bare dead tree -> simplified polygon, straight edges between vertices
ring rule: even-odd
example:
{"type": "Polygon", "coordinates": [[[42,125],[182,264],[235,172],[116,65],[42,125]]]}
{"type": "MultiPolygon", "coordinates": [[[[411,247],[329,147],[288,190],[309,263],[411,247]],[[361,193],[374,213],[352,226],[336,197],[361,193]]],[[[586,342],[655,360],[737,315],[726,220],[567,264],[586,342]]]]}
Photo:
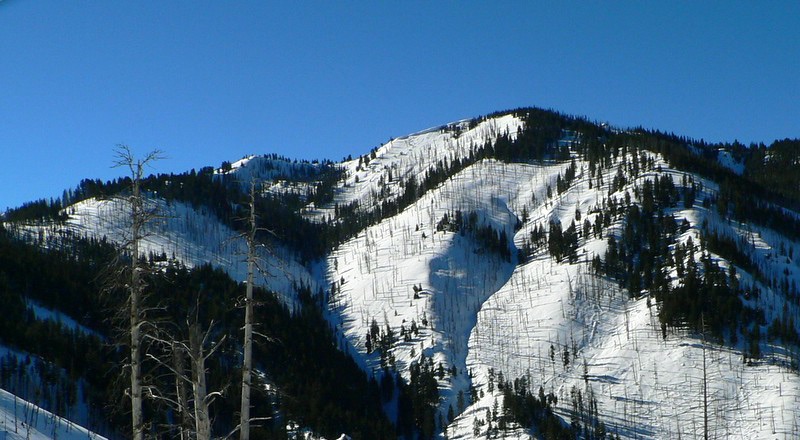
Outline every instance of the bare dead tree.
{"type": "Polygon", "coordinates": [[[256,235],[257,231],[255,201],[256,183],[254,179],[250,181],[249,203],[248,230],[245,236],[248,248],[247,261],[247,280],[246,287],[243,350],[242,385],[240,416],[240,440],[249,440],[250,432],[250,394],[252,382],[252,354],[253,332],[253,289],[256,254],[256,235]]]}
{"type": "Polygon", "coordinates": [[[708,434],[709,430],[708,421],[708,389],[707,376],[706,353],[705,327],[704,324],[704,313],[701,312],[701,328],[702,344],[703,366],[703,401],[704,439],[708,440],[708,434]]]}
{"type": "Polygon", "coordinates": [[[170,351],[170,356],[163,358],[148,352],[147,357],[168,370],[174,375],[176,383],[176,393],[175,397],[162,394],[158,388],[150,386],[146,387],[148,397],[162,401],[173,407],[181,416],[182,423],[180,434],[182,439],[195,438],[199,440],[211,440],[211,406],[216,399],[223,395],[224,389],[211,392],[208,389],[206,361],[224,344],[226,336],[222,336],[218,341],[211,340],[215,323],[212,319],[205,329],[199,318],[199,294],[194,311],[190,312],[185,324],[186,337],[182,341],[175,335],[163,331],[146,335],[147,339],[170,351]],[[192,387],[191,399],[187,397],[186,384],[192,387]],[[186,371],[185,365],[187,358],[191,367],[186,371]],[[193,430],[194,437],[190,436],[193,430]]]}
{"type": "Polygon", "coordinates": [[[142,278],[143,269],[139,260],[141,239],[143,239],[145,226],[156,217],[154,212],[145,208],[145,198],[141,191],[141,181],[144,175],[144,169],[153,162],[162,158],[161,152],[157,150],[151,152],[141,159],[137,159],[129,147],[125,145],[119,145],[115,152],[116,158],[113,166],[127,168],[130,173],[131,182],[130,193],[127,198],[130,220],[130,236],[122,248],[128,251],[130,261],[128,271],[123,282],[128,292],[128,325],[130,336],[130,375],[131,385],[129,391],[129,396],[131,400],[131,408],[133,440],[144,440],[143,400],[142,369],[142,327],[145,321],[142,306],[143,295],[146,286],[142,278]]]}
{"type": "Polygon", "coordinates": [[[245,314],[243,342],[242,387],[239,425],[233,430],[232,435],[238,428],[240,440],[249,440],[251,423],[255,421],[265,420],[269,418],[252,418],[251,413],[251,398],[253,361],[252,356],[253,336],[257,335],[269,339],[264,335],[254,331],[254,308],[256,304],[253,293],[255,281],[255,272],[266,273],[259,263],[258,249],[261,245],[258,241],[258,232],[264,232],[274,235],[272,231],[258,227],[258,218],[256,212],[256,196],[259,185],[255,179],[251,179],[249,187],[248,214],[246,220],[246,230],[237,237],[244,240],[247,246],[247,270],[246,291],[244,300],[245,314]]]}
{"type": "Polygon", "coordinates": [[[176,403],[176,409],[180,417],[180,421],[179,430],[180,440],[190,440],[189,429],[191,425],[191,416],[189,410],[189,401],[186,386],[186,368],[185,364],[186,356],[184,346],[176,341],[173,341],[170,348],[172,355],[172,368],[174,372],[176,403]]]}
{"type": "Polygon", "coordinates": [[[192,383],[194,402],[194,411],[197,440],[209,440],[211,436],[211,429],[210,406],[216,398],[222,395],[222,391],[208,392],[207,386],[205,362],[223,343],[225,336],[208,350],[205,349],[213,326],[213,321],[206,331],[202,331],[199,323],[195,321],[189,325],[189,355],[192,366],[192,383]]]}

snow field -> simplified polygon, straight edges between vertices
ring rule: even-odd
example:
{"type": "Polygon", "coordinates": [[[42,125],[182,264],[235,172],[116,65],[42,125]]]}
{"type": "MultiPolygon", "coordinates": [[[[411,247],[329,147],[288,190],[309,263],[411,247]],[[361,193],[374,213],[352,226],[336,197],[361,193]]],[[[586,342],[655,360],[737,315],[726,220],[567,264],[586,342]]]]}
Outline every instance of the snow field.
{"type": "MultiPolygon", "coordinates": [[[[157,213],[157,218],[148,224],[140,248],[142,254],[164,255],[168,258],[174,258],[187,266],[192,267],[208,263],[223,269],[236,281],[245,281],[247,273],[246,255],[247,251],[244,239],[238,238],[239,234],[220,222],[215,216],[181,202],[167,202],[161,199],[149,199],[150,209],[157,213]]],[[[29,226],[26,232],[32,237],[67,237],[71,236],[105,238],[114,243],[122,244],[128,241],[130,220],[126,213],[129,209],[124,199],[118,198],[103,199],[91,198],[75,204],[66,209],[70,215],[63,228],[57,225],[29,226]]],[[[292,282],[303,282],[313,286],[313,281],[306,269],[296,261],[292,253],[278,246],[268,249],[259,247],[259,255],[265,263],[262,268],[266,271],[256,276],[256,283],[279,293],[282,300],[289,305],[295,304],[292,282]]]]}
{"type": "MultiPolygon", "coordinates": [[[[659,156],[652,155],[660,171],[643,172],[615,195],[607,191],[622,161],[603,171],[603,187],[588,188],[588,164],[577,159],[578,176],[566,193],[556,195],[555,180],[568,164],[545,166],[481,162],[463,171],[394,218],[385,221],[334,251],[329,262],[328,281],[346,279],[334,311],[348,340],[359,352],[364,369],[376,371],[377,355],[364,356],[364,338],[373,317],[382,328],[387,322],[397,332],[400,325],[426,314],[432,325],[410,343],[399,343],[393,351],[401,371],[424,349],[437,362],[473,373],[471,383],[486,392],[489,368],[503,372],[507,380],[530,374],[533,388],[541,385],[560,399],[555,411],[568,421],[571,414],[570,392],[573,387],[597,399],[601,421],[624,438],[668,438],[701,436],[703,427],[702,380],[703,345],[696,335],[671,333],[663,340],[654,302],[648,309],[646,298],[631,302],[615,282],[590,274],[586,261],[605,252],[606,239],[581,239],[578,264],[560,264],[540,252],[529,261],[498,277],[486,278],[492,270],[485,260],[471,261],[468,249],[471,244],[452,234],[433,233],[437,217],[456,209],[480,212],[482,219],[510,232],[525,207],[529,220],[513,238],[518,248],[535,227],[558,219],[564,229],[575,219],[576,207],[594,223],[592,211],[608,194],[621,201],[626,190],[635,202],[634,187],[657,175],[670,175],[678,187],[683,173],[671,170],[659,156]],[[421,283],[425,290],[420,300],[413,300],[411,286],[421,283]],[[564,368],[563,351],[570,351],[570,364],[564,368]],[[467,348],[463,346],[465,328],[469,332],[467,348]],[[552,187],[553,197],[546,198],[547,185],[552,187]],[[550,358],[550,345],[554,345],[556,358],[550,358]],[[511,215],[496,216],[505,208],[511,215]],[[403,234],[400,242],[391,234],[403,234]]],[[[740,350],[705,344],[710,430],[714,437],[797,438],[797,414],[800,401],[797,375],[767,362],[744,366],[740,350]]],[[[447,438],[473,438],[473,421],[484,416],[500,396],[487,392],[447,426],[447,438]]],[[[678,240],[684,243],[690,235],[699,244],[699,229],[704,219],[716,215],[696,205],[691,209],[673,209],[677,219],[687,218],[693,227],[678,240]]],[[[442,414],[455,400],[454,395],[469,388],[470,378],[457,376],[440,382],[442,414]]],[[[769,230],[747,227],[758,253],[774,248],[762,237],[780,238],[769,230]]],[[[527,430],[515,429],[504,433],[506,438],[530,438],[527,430]]],[[[696,178],[706,195],[717,192],[716,184],[696,178]]],[[[783,302],[778,294],[766,294],[758,301],[771,301],[773,309],[783,302]]],[[[727,224],[729,232],[741,235],[742,225],[727,224]]],[[[354,186],[372,181],[366,172],[354,186]]],[[[420,139],[408,139],[405,146],[420,146],[420,139]]],[[[712,254],[723,268],[729,263],[712,254]]],[[[750,275],[740,270],[740,279],[746,281],[750,275]]],[[[619,222],[609,230],[620,231],[619,222]]]]}
{"type": "MultiPolygon", "coordinates": [[[[703,343],[693,334],[669,334],[666,340],[661,337],[655,303],[648,307],[646,297],[632,303],[614,282],[591,274],[587,264],[558,264],[545,253],[541,253],[516,269],[507,283],[483,304],[469,342],[468,368],[473,371],[475,385],[486,392],[484,397],[470,407],[448,427],[448,438],[473,438],[473,418],[482,418],[500,395],[487,392],[488,370],[502,371],[507,381],[528,374],[535,390],[540,385],[560,399],[555,411],[568,421],[571,414],[570,390],[576,386],[586,397],[590,391],[597,398],[600,416],[610,431],[618,433],[624,438],[697,438],[703,433],[703,343]],[[563,352],[569,350],[570,364],[564,367],[563,352]],[[554,358],[549,357],[551,344],[556,349],[554,358]]],[[[766,362],[749,366],[743,364],[741,351],[707,343],[705,352],[711,438],[797,438],[799,434],[800,381],[796,373],[766,362]]],[[[558,218],[566,228],[577,205],[586,214],[585,206],[604,194],[592,194],[580,176],[570,189],[552,201],[546,201],[530,215],[531,221],[517,235],[517,244],[535,222],[558,218]]],[[[682,240],[691,235],[697,245],[702,207],[680,212],[694,225],[682,240]]],[[[591,240],[582,244],[579,255],[605,252],[605,241],[591,240]]],[[[506,438],[528,438],[529,434],[521,429],[506,433],[506,438]]],[[[615,170],[607,170],[604,177],[606,184],[610,182],[615,170]]]]}
{"type": "Polygon", "coordinates": [[[37,406],[19,398],[4,390],[0,389],[0,433],[4,440],[46,440],[51,439],[74,440],[102,440],[105,438],[92,432],[61,417],[42,409],[37,406]]]}
{"type": "Polygon", "coordinates": [[[356,349],[362,366],[368,371],[378,372],[378,354],[366,355],[365,339],[373,318],[383,330],[387,323],[398,336],[401,325],[408,331],[413,320],[420,328],[420,333],[409,342],[399,342],[392,351],[397,361],[398,370],[408,379],[408,366],[423,354],[434,359],[435,366],[441,362],[445,369],[455,366],[459,374],[451,381],[442,381],[443,409],[454,403],[459,390],[467,393],[469,382],[466,376],[466,342],[477,311],[483,301],[503,284],[513,269],[513,264],[478,248],[474,241],[457,233],[435,231],[435,224],[446,214],[452,215],[457,210],[479,213],[479,223],[490,223],[497,229],[510,229],[517,219],[507,206],[512,197],[507,197],[504,189],[512,189],[509,179],[508,166],[491,161],[484,161],[469,168],[442,186],[430,192],[397,216],[377,224],[335,250],[328,260],[328,281],[337,284],[338,292],[330,303],[333,320],[356,349]],[[422,285],[422,290],[415,300],[413,287],[422,285]]]}

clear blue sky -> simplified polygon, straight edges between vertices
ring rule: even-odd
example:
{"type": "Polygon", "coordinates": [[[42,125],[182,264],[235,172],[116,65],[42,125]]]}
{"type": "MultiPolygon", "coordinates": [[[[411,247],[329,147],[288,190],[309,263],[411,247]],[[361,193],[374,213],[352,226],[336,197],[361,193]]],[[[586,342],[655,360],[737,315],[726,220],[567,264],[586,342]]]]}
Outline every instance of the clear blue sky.
{"type": "Polygon", "coordinates": [[[57,196],[84,178],[110,179],[122,171],[110,168],[113,146],[123,142],[141,154],[158,147],[170,158],[158,163],[153,172],[181,172],[240,158],[251,153],[277,153],[295,158],[339,158],[364,153],[389,138],[455,120],[521,106],[541,106],[622,126],[644,126],[711,141],[766,141],[800,135],[800,2],[531,2],[381,1],[349,2],[108,1],[0,0],[0,209],[43,197],[57,196]]]}

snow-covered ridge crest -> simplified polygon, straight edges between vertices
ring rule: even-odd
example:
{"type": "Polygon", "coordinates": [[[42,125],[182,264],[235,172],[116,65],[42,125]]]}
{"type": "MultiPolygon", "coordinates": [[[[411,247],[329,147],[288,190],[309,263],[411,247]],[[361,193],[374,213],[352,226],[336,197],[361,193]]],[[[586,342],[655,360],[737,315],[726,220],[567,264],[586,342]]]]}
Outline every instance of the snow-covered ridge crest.
{"type": "Polygon", "coordinates": [[[403,193],[403,184],[410,179],[422,180],[428,172],[445,163],[465,159],[487,143],[491,144],[502,134],[514,140],[523,125],[522,119],[510,114],[474,122],[466,120],[420,131],[416,133],[392,139],[362,156],[339,163],[295,161],[273,156],[248,156],[215,171],[216,175],[235,179],[245,187],[253,180],[264,183],[264,191],[273,194],[293,194],[304,196],[312,192],[321,174],[333,168],[343,172],[343,178],[336,184],[333,201],[324,206],[309,205],[305,211],[310,219],[334,218],[334,205],[342,206],[357,202],[365,209],[376,205],[380,194],[381,200],[392,200],[403,193]]]}
{"type": "Polygon", "coordinates": [[[391,200],[403,194],[403,184],[411,179],[421,182],[427,173],[443,163],[466,159],[474,152],[488,142],[493,143],[500,135],[508,135],[512,140],[516,138],[518,131],[523,125],[522,119],[510,114],[486,119],[473,124],[465,121],[436,128],[427,129],[417,133],[393,139],[361,157],[339,164],[346,172],[346,176],[336,189],[333,202],[327,206],[309,210],[308,214],[312,218],[320,218],[327,215],[333,217],[333,205],[342,206],[357,202],[366,209],[377,205],[383,200],[391,200]]]}
{"type": "Polygon", "coordinates": [[[302,161],[292,160],[274,155],[251,155],[232,163],[225,163],[213,173],[219,176],[231,176],[236,180],[248,184],[253,178],[262,181],[269,181],[278,179],[300,181],[306,181],[314,179],[319,173],[331,164],[326,162],[322,163],[318,161],[302,161]]]}

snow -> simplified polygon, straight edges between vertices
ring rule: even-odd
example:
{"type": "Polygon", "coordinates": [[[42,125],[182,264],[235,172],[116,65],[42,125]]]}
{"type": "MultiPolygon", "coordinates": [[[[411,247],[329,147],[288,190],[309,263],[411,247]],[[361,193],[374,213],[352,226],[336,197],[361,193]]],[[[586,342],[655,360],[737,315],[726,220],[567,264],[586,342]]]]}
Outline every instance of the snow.
{"type": "Polygon", "coordinates": [[[375,150],[375,159],[371,159],[367,165],[359,166],[359,158],[341,164],[347,173],[347,178],[338,186],[333,203],[326,207],[321,207],[309,211],[309,217],[320,220],[326,216],[334,217],[334,205],[347,205],[357,200],[363,208],[375,206],[379,203],[377,196],[384,186],[389,195],[389,200],[402,194],[401,182],[414,178],[419,182],[423,180],[426,172],[433,169],[441,162],[455,158],[467,158],[470,152],[482,146],[487,141],[493,141],[502,134],[509,134],[513,139],[523,122],[511,114],[479,122],[473,129],[468,129],[466,122],[451,124],[447,130],[429,129],[411,135],[393,139],[375,150]]]}
{"type": "MultiPolygon", "coordinates": [[[[48,393],[54,393],[57,386],[55,382],[69,380],[68,374],[62,368],[52,371],[60,377],[42,384],[38,370],[40,361],[46,363],[44,359],[32,353],[16,350],[0,344],[0,358],[14,358],[26,376],[26,380],[19,382],[15,382],[14,375],[4,378],[8,391],[17,395],[19,399],[31,399],[36,396],[48,397],[48,393]]],[[[86,426],[91,424],[92,415],[83,393],[84,381],[80,378],[76,384],[77,394],[76,405],[72,406],[68,411],[67,417],[73,422],[86,426]]],[[[39,401],[40,406],[43,401],[39,401]]]]}
{"type": "MultiPolygon", "coordinates": [[[[435,225],[445,215],[460,210],[465,214],[477,212],[480,224],[488,224],[513,236],[513,228],[524,209],[533,210],[532,199],[544,200],[547,186],[554,186],[557,175],[567,164],[540,165],[504,164],[491,160],[484,160],[466,169],[439,187],[431,191],[397,216],[383,221],[336,249],[328,259],[327,283],[338,283],[339,292],[331,303],[332,320],[358,354],[357,359],[366,370],[379,375],[378,354],[365,354],[365,337],[373,318],[382,329],[388,324],[397,336],[401,326],[408,330],[413,319],[419,327],[425,319],[429,324],[409,342],[399,342],[392,351],[400,371],[407,377],[408,366],[424,354],[448,369],[454,366],[460,374],[440,382],[442,397],[441,408],[455,407],[458,391],[467,393],[470,382],[467,372],[468,340],[481,304],[508,281],[515,265],[479,249],[471,239],[452,233],[435,231],[435,225]],[[422,285],[423,292],[415,300],[412,287],[422,285]]],[[[369,164],[378,173],[385,171],[387,166],[419,176],[423,167],[414,168],[420,160],[406,161],[405,156],[424,153],[433,158],[447,157],[442,153],[465,141],[469,130],[456,139],[445,133],[427,131],[386,144],[369,164]]],[[[358,199],[358,185],[369,187],[376,179],[367,172],[340,201],[358,199]]],[[[478,125],[482,136],[499,131],[485,129],[501,123],[478,125]]],[[[505,116],[501,122],[507,127],[519,121],[505,116]]],[[[483,144],[483,139],[473,136],[466,145],[483,144]]],[[[544,221],[547,216],[543,215],[535,221],[544,221]]]]}
{"type": "Polygon", "coordinates": [[[103,440],[104,437],[91,432],[82,427],[42,409],[35,405],[23,400],[4,390],[0,389],[0,432],[5,440],[45,440],[49,439],[74,440],[103,440]]]}
{"type": "Polygon", "coordinates": [[[31,300],[28,300],[27,307],[32,310],[37,320],[49,320],[57,323],[70,330],[101,337],[98,333],[82,325],[76,321],[74,319],[59,311],[47,308],[31,300]]]}
{"type": "Polygon", "coordinates": [[[306,180],[318,174],[322,166],[316,162],[295,161],[267,156],[258,156],[252,155],[244,158],[231,164],[230,170],[216,170],[215,175],[230,175],[243,184],[248,185],[251,179],[255,178],[259,180],[266,181],[278,179],[285,179],[306,180]]]}
{"type": "Polygon", "coordinates": [[[474,320],[474,313],[483,301],[503,284],[513,269],[513,264],[478,248],[472,240],[456,233],[435,231],[436,222],[446,213],[452,214],[456,210],[479,213],[480,221],[504,228],[515,223],[516,217],[508,205],[511,200],[494,194],[502,194],[501,188],[510,189],[508,177],[508,166],[492,161],[485,161],[467,170],[441,187],[429,193],[399,215],[369,228],[362,234],[339,247],[328,259],[328,281],[342,283],[332,305],[336,325],[359,351],[361,364],[369,371],[378,372],[378,354],[365,355],[365,336],[373,319],[383,328],[389,324],[397,336],[402,325],[408,331],[413,320],[421,329],[420,334],[409,342],[400,342],[393,351],[399,369],[405,373],[410,363],[418,360],[422,353],[434,359],[434,364],[442,363],[445,369],[455,366],[461,373],[452,384],[442,383],[446,401],[454,403],[458,391],[466,391],[466,341],[474,320]],[[414,299],[414,285],[421,285],[423,289],[418,299],[414,299]]]}
{"type": "Polygon", "coordinates": [[[741,162],[734,158],[730,151],[720,149],[718,152],[717,159],[720,164],[724,167],[732,171],[738,175],[743,175],[745,170],[745,164],[741,162]]]}
{"type": "Polygon", "coordinates": [[[321,172],[334,165],[324,165],[317,162],[293,161],[272,156],[249,156],[231,164],[230,170],[219,169],[215,171],[215,176],[226,176],[239,183],[244,191],[249,191],[251,181],[257,181],[264,185],[263,190],[266,194],[279,195],[297,195],[303,198],[315,189],[314,185],[321,172]]]}

